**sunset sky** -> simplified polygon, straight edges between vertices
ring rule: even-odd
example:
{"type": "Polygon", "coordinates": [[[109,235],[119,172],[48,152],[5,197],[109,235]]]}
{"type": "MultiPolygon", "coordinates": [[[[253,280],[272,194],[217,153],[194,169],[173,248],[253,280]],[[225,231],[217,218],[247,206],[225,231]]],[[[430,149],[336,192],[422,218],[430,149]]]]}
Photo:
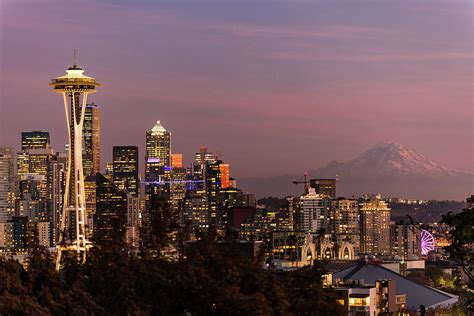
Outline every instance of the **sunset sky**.
{"type": "Polygon", "coordinates": [[[143,150],[146,132],[159,119],[172,134],[172,151],[184,154],[187,163],[203,144],[213,151],[220,151],[235,177],[293,174],[320,167],[331,160],[346,161],[379,142],[394,141],[415,149],[443,165],[474,171],[473,32],[474,2],[469,0],[417,1],[164,1],[50,1],[0,0],[0,145],[11,145],[19,148],[21,131],[42,130],[51,132],[53,148],[62,150],[67,137],[64,109],[59,95],[52,93],[48,84],[51,78],[64,74],[66,68],[72,64],[73,48],[78,50],[78,64],[85,69],[85,75],[96,77],[104,85],[90,99],[102,107],[102,162],[111,161],[111,150],[113,145],[139,145],[143,150]]]}

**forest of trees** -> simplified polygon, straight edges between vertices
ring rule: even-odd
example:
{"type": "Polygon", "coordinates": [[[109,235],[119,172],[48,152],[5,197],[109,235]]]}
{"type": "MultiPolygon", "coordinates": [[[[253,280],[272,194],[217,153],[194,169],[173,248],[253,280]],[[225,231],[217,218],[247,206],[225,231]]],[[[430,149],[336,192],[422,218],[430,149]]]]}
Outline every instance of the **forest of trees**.
{"type": "Polygon", "coordinates": [[[66,257],[60,273],[55,271],[54,259],[50,253],[32,241],[30,251],[30,257],[24,266],[13,260],[0,260],[0,315],[6,315],[158,315],[340,315],[345,314],[330,292],[323,290],[321,283],[321,270],[314,266],[290,272],[280,273],[262,268],[261,261],[250,258],[241,253],[235,241],[217,241],[215,234],[210,233],[200,236],[201,240],[190,243],[183,243],[180,256],[175,260],[168,260],[162,256],[162,250],[172,238],[175,226],[167,203],[156,199],[150,211],[152,225],[143,232],[144,239],[142,248],[138,254],[131,254],[125,243],[122,229],[113,229],[114,236],[94,236],[95,247],[91,249],[85,264],[81,264],[73,257],[66,257]]]}

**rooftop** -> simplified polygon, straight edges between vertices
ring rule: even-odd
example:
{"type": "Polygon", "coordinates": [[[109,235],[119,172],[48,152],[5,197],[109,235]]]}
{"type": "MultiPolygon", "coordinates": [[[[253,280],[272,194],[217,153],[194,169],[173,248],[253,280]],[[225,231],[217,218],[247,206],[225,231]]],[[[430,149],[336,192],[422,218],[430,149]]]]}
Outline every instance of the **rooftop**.
{"type": "Polygon", "coordinates": [[[435,307],[441,305],[447,305],[455,303],[458,301],[458,296],[450,294],[413,281],[397,273],[382,266],[373,264],[358,263],[339,271],[333,274],[333,280],[342,279],[345,281],[350,280],[363,280],[367,283],[375,283],[377,279],[394,279],[396,282],[396,293],[406,293],[407,306],[418,308],[421,304],[427,307],[435,307]]]}
{"type": "Polygon", "coordinates": [[[167,131],[163,126],[160,121],[157,121],[156,123],[151,130],[150,130],[153,135],[161,135],[167,132],[167,131]]]}

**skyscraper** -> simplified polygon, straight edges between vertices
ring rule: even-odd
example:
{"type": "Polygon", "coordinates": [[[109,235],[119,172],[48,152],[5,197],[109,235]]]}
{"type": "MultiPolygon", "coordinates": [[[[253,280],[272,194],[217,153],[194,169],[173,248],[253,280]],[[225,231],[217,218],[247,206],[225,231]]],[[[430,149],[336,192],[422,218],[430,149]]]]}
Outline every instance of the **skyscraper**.
{"type": "Polygon", "coordinates": [[[148,197],[151,194],[159,194],[169,198],[169,183],[165,183],[170,180],[171,168],[171,133],[164,128],[159,120],[151,130],[146,133],[146,146],[145,169],[146,193],[148,197]]]}
{"type": "Polygon", "coordinates": [[[55,78],[50,84],[53,88],[55,92],[62,94],[64,105],[66,112],[67,124],[69,127],[69,146],[68,155],[67,178],[65,192],[65,196],[61,221],[61,226],[56,269],[60,269],[61,251],[73,250],[85,260],[87,251],[89,244],[86,233],[86,227],[87,223],[84,184],[84,174],[82,161],[83,141],[84,113],[88,95],[92,93],[96,92],[96,88],[101,85],[94,78],[83,75],[84,70],[76,65],[75,56],[74,52],[74,65],[66,70],[66,75],[55,78]]]}
{"type": "Polygon", "coordinates": [[[360,246],[360,250],[362,253],[374,255],[388,255],[391,253],[390,248],[390,209],[385,201],[378,199],[371,199],[360,204],[360,231],[361,235],[360,246]]]}
{"type": "Polygon", "coordinates": [[[57,242],[59,237],[60,225],[61,213],[64,202],[64,194],[66,179],[67,153],[63,152],[60,152],[53,156],[50,162],[49,173],[49,184],[48,184],[50,196],[49,198],[50,202],[50,214],[52,226],[51,230],[53,243],[57,242]]]}
{"type": "Polygon", "coordinates": [[[147,132],[146,137],[146,163],[150,160],[154,163],[156,162],[163,166],[171,166],[171,133],[164,128],[160,121],[157,122],[150,131],[147,132]]]}
{"type": "Polygon", "coordinates": [[[100,109],[98,105],[92,102],[92,103],[86,105],[84,116],[83,132],[84,140],[83,160],[83,164],[84,176],[94,175],[95,173],[100,172],[100,109]]]}
{"type": "Polygon", "coordinates": [[[92,236],[94,225],[93,217],[96,212],[96,175],[88,175],[84,180],[85,193],[86,211],[86,215],[88,220],[86,228],[89,236],[92,236]]]}
{"type": "Polygon", "coordinates": [[[231,186],[230,183],[230,165],[226,163],[221,163],[219,167],[220,168],[221,182],[221,188],[224,189],[228,188],[231,186]]]}
{"type": "Polygon", "coordinates": [[[199,180],[203,181],[203,188],[205,188],[206,184],[206,172],[207,166],[208,164],[212,164],[216,162],[216,157],[212,153],[207,151],[207,147],[202,146],[199,152],[195,154],[195,158],[193,164],[193,179],[195,180],[199,180]]]}
{"type": "Polygon", "coordinates": [[[183,166],[183,156],[182,154],[174,153],[172,154],[171,155],[171,167],[174,168],[182,168],[183,166]]]}
{"type": "Polygon", "coordinates": [[[182,167],[173,167],[171,173],[170,196],[170,204],[175,210],[179,210],[182,201],[186,194],[187,173],[187,169],[182,167]]]}
{"type": "Polygon", "coordinates": [[[221,170],[220,166],[222,163],[222,161],[218,160],[213,163],[205,165],[206,172],[205,173],[206,177],[205,178],[206,190],[208,199],[209,207],[209,213],[210,225],[214,225],[215,227],[220,228],[223,226],[222,219],[224,212],[220,197],[221,185],[221,170]]]}
{"type": "Polygon", "coordinates": [[[0,222],[5,222],[11,218],[14,214],[14,204],[16,189],[16,163],[15,152],[14,148],[6,147],[0,147],[0,222]]]}
{"type": "Polygon", "coordinates": [[[123,190],[135,197],[139,197],[140,183],[139,176],[138,153],[138,147],[134,146],[113,146],[113,183],[121,190],[123,190]]]}
{"type": "Polygon", "coordinates": [[[53,155],[53,149],[49,148],[38,148],[36,149],[29,149],[28,152],[29,159],[28,160],[28,174],[41,176],[39,178],[40,181],[39,186],[41,198],[47,199],[49,195],[48,188],[48,177],[50,165],[53,155]]]}

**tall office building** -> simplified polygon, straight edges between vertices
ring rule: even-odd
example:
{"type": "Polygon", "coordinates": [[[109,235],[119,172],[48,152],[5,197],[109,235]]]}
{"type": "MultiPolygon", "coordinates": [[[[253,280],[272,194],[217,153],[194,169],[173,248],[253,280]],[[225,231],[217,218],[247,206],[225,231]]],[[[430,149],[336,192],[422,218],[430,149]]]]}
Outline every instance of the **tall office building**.
{"type": "Polygon", "coordinates": [[[325,195],[317,194],[313,188],[309,188],[308,193],[305,194],[299,197],[295,212],[295,229],[307,232],[316,233],[320,232],[329,233],[329,222],[330,200],[325,195]]]}
{"type": "Polygon", "coordinates": [[[222,179],[221,171],[221,167],[222,161],[217,160],[213,163],[207,164],[206,167],[205,178],[206,190],[209,206],[209,213],[210,225],[214,225],[215,227],[219,229],[223,227],[223,223],[222,221],[224,212],[220,194],[222,188],[221,177],[222,179]]]}
{"type": "Polygon", "coordinates": [[[96,175],[88,175],[84,180],[85,197],[86,209],[87,222],[86,229],[88,233],[88,236],[92,236],[94,227],[94,215],[96,212],[96,188],[97,186],[96,175]]]}
{"type": "Polygon", "coordinates": [[[127,219],[127,194],[116,186],[101,174],[97,172],[96,177],[96,211],[93,217],[94,219],[94,237],[95,241],[102,244],[110,242],[117,241],[116,238],[123,238],[122,241],[125,241],[125,235],[127,219]]]}
{"type": "Polygon", "coordinates": [[[320,194],[325,195],[331,198],[336,198],[336,179],[311,179],[310,182],[310,187],[314,188],[316,193],[316,194],[320,194]]]}
{"type": "Polygon", "coordinates": [[[170,204],[175,210],[179,210],[181,205],[182,201],[186,194],[187,173],[187,169],[182,167],[173,167],[171,172],[170,195],[170,204]]]}
{"type": "Polygon", "coordinates": [[[171,154],[171,167],[174,168],[182,168],[183,166],[183,155],[181,154],[180,154],[175,153],[171,154]]]}
{"type": "Polygon", "coordinates": [[[390,254],[390,209],[385,201],[378,199],[373,199],[360,203],[360,231],[361,235],[360,244],[360,251],[363,253],[373,255],[380,255],[385,256],[390,254]]]}
{"type": "Polygon", "coordinates": [[[92,102],[92,103],[86,105],[84,116],[83,134],[84,138],[83,151],[83,164],[84,176],[93,175],[100,171],[100,109],[98,105],[92,102]]]}
{"type": "Polygon", "coordinates": [[[50,147],[50,139],[49,132],[39,131],[34,131],[30,132],[21,132],[21,151],[17,154],[18,172],[19,179],[30,172],[29,169],[29,150],[36,149],[46,149],[50,147]]]}
{"type": "Polygon", "coordinates": [[[147,132],[146,137],[146,164],[150,159],[153,162],[157,161],[159,163],[164,166],[171,166],[171,133],[164,128],[160,121],[157,122],[150,131],[147,132]]]}
{"type": "Polygon", "coordinates": [[[158,120],[154,127],[146,133],[146,146],[145,169],[146,192],[147,198],[151,194],[158,194],[168,198],[169,196],[169,183],[171,172],[171,133],[164,128],[160,121],[158,120]]]}
{"type": "Polygon", "coordinates": [[[39,131],[34,131],[30,132],[22,132],[21,135],[21,149],[22,151],[26,151],[30,149],[46,148],[50,147],[50,137],[49,132],[39,131]]]}
{"type": "Polygon", "coordinates": [[[40,194],[40,198],[46,199],[49,197],[48,182],[48,177],[50,169],[50,162],[53,158],[54,154],[52,148],[38,148],[28,150],[28,157],[29,155],[28,164],[28,175],[37,175],[40,182],[39,185],[40,194]]]}
{"type": "Polygon", "coordinates": [[[8,147],[0,147],[0,222],[5,222],[11,218],[14,214],[14,209],[16,190],[16,163],[15,152],[14,148],[8,147]]]}
{"type": "Polygon", "coordinates": [[[228,188],[231,186],[230,181],[230,165],[226,163],[221,163],[219,167],[220,168],[221,182],[221,188],[224,189],[228,188]]]}
{"type": "Polygon", "coordinates": [[[30,221],[41,222],[48,222],[52,220],[51,206],[50,168],[50,164],[54,156],[53,149],[48,147],[49,148],[32,148],[27,151],[28,159],[28,173],[21,175],[19,183],[21,203],[27,203],[23,205],[28,205],[28,212],[24,213],[25,209],[18,215],[28,216],[30,221]]]}
{"type": "Polygon", "coordinates": [[[49,178],[48,180],[50,206],[50,219],[51,225],[52,243],[54,244],[58,241],[59,235],[61,214],[64,201],[64,194],[66,179],[67,153],[63,152],[57,152],[52,158],[50,162],[49,172],[48,176],[49,178]]]}
{"type": "Polygon", "coordinates": [[[216,163],[216,158],[214,154],[210,152],[208,152],[206,147],[202,146],[199,152],[195,154],[195,159],[194,159],[192,171],[194,180],[202,180],[204,184],[203,188],[204,187],[206,183],[206,171],[207,165],[216,163]]]}
{"type": "Polygon", "coordinates": [[[134,146],[113,146],[113,183],[121,190],[123,190],[135,197],[139,197],[140,185],[139,175],[138,154],[138,147],[134,146]]]}
{"type": "Polygon", "coordinates": [[[332,225],[331,229],[334,235],[334,240],[339,246],[346,242],[351,244],[356,254],[359,252],[360,242],[359,210],[358,200],[352,199],[339,198],[337,199],[333,199],[331,203],[331,216],[332,225]]]}

